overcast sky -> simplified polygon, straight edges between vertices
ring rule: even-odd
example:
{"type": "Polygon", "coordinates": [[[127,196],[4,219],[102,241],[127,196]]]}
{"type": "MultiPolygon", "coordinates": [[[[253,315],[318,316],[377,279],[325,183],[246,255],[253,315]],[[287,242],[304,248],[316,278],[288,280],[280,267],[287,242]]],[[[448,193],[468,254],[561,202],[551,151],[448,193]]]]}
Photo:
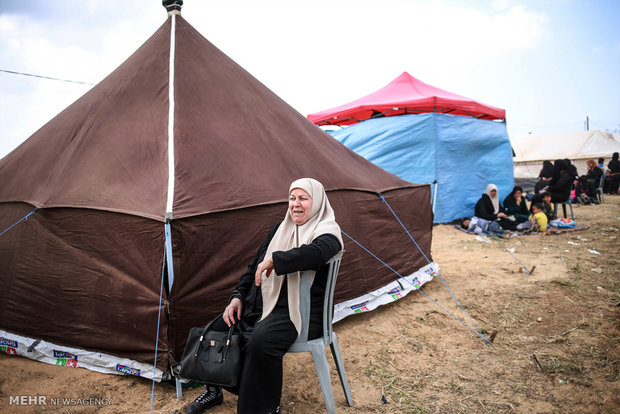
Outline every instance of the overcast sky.
{"type": "MultiPolygon", "coordinates": [[[[182,16],[206,38],[304,115],[342,104],[379,89],[405,71],[426,83],[506,110],[509,134],[583,130],[588,115],[591,128],[620,132],[620,0],[285,0],[185,0],[182,16]]],[[[0,0],[0,69],[96,84],[115,69],[165,22],[167,15],[159,0],[0,0]]],[[[92,86],[0,72],[0,158],[8,153],[67,106],[89,90],[92,86]]]]}

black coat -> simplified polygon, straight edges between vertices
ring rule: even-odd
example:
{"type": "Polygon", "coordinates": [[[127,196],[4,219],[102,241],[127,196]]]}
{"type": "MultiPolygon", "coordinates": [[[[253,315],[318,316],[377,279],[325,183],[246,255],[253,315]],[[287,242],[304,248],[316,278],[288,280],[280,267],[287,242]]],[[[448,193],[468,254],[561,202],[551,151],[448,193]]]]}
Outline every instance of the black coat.
{"type": "Polygon", "coordinates": [[[553,202],[560,202],[568,200],[570,196],[571,189],[573,181],[573,178],[569,172],[563,170],[560,174],[556,181],[549,185],[548,192],[551,192],[553,202]]]}
{"type": "Polygon", "coordinates": [[[595,180],[597,188],[604,171],[600,167],[596,166],[595,166],[592,170],[588,171],[587,176],[586,174],[587,179],[591,180],[595,180]]]}
{"type": "Polygon", "coordinates": [[[520,204],[517,204],[513,193],[510,193],[504,200],[503,205],[507,215],[515,215],[520,214],[525,215],[529,215],[529,211],[524,197],[521,198],[520,204]]]}
{"type": "Polygon", "coordinates": [[[553,164],[549,161],[545,161],[541,170],[539,174],[539,179],[543,177],[549,179],[553,177],[553,164]]]}
{"type": "MultiPolygon", "coordinates": [[[[325,263],[342,249],[340,242],[336,237],[330,234],[325,234],[316,238],[312,243],[295,248],[288,251],[277,251],[272,254],[275,274],[282,275],[307,270],[316,270],[316,275],[311,290],[311,319],[312,325],[319,324],[322,319],[322,307],[326,284],[328,268],[325,263]]],[[[242,316],[249,325],[253,326],[260,318],[262,314],[262,297],[260,287],[255,286],[255,275],[257,267],[264,259],[268,246],[280,224],[276,223],[270,230],[257,252],[254,259],[248,266],[247,270],[241,277],[237,287],[231,296],[241,298],[243,305],[242,316]]],[[[288,284],[284,283],[282,289],[284,295],[288,284]]]]}
{"type": "MultiPolygon", "coordinates": [[[[475,216],[486,220],[493,221],[497,219],[497,214],[494,213],[494,209],[493,204],[490,197],[484,192],[481,197],[478,201],[475,206],[475,216]]],[[[503,208],[500,203],[499,212],[503,212],[503,208]]]]}

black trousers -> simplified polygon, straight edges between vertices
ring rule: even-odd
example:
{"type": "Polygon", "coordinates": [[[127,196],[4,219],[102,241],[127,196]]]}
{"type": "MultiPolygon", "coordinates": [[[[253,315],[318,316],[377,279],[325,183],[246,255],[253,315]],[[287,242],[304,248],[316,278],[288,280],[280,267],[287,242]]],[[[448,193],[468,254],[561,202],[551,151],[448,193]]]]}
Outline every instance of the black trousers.
{"type": "Polygon", "coordinates": [[[247,344],[246,354],[241,380],[237,410],[237,414],[267,414],[280,404],[283,376],[283,357],[297,338],[298,334],[288,314],[288,307],[285,300],[284,306],[277,305],[273,312],[265,319],[257,323],[247,344]]]}
{"type": "MultiPolygon", "coordinates": [[[[247,324],[242,320],[237,322],[239,329],[247,340],[245,348],[245,357],[239,386],[233,389],[225,388],[230,392],[238,395],[237,414],[268,414],[280,404],[283,378],[283,358],[298,336],[296,329],[289,316],[285,289],[281,293],[275,308],[269,316],[252,327],[247,324]]],[[[213,331],[228,331],[228,327],[220,316],[212,326],[213,331]]]]}

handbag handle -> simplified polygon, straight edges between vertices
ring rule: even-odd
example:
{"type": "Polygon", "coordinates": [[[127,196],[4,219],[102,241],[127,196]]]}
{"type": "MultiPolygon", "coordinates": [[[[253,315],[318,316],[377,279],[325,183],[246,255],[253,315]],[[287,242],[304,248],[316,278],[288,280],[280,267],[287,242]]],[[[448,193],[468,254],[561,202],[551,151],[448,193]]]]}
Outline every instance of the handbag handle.
{"type": "MultiPolygon", "coordinates": [[[[217,317],[210,321],[204,329],[196,346],[194,353],[194,357],[198,357],[198,352],[203,341],[204,337],[218,317],[217,317]]],[[[227,355],[230,345],[234,329],[235,329],[236,325],[232,324],[228,331],[226,344],[225,345],[226,347],[223,353],[222,360],[226,360],[227,355]]],[[[222,313],[220,316],[224,315],[222,313]]]]}

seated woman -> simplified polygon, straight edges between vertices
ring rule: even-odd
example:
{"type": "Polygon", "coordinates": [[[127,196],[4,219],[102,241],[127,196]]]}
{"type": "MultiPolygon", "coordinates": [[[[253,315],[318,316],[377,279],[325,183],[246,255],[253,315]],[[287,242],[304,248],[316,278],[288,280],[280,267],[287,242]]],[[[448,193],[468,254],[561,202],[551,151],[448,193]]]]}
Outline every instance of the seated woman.
{"type": "MultiPolygon", "coordinates": [[[[546,191],[551,194],[551,203],[564,202],[568,200],[572,189],[574,178],[569,171],[570,165],[566,160],[559,159],[554,161],[554,175],[547,188],[546,191]]],[[[542,194],[538,194],[533,198],[532,203],[539,202],[542,200],[542,194]]]]}
{"type": "Polygon", "coordinates": [[[580,177],[575,191],[577,200],[581,202],[598,204],[597,195],[597,190],[604,172],[596,163],[592,158],[587,161],[587,171],[586,175],[580,177]]]}
{"type": "Polygon", "coordinates": [[[518,224],[527,221],[529,216],[529,211],[524,197],[523,196],[523,189],[519,186],[515,186],[512,191],[504,200],[503,205],[507,216],[514,216],[518,224]]]}
{"type": "MultiPolygon", "coordinates": [[[[328,269],[326,262],[343,248],[343,244],[340,230],[322,184],[310,177],[293,181],[289,190],[289,207],[283,221],[274,225],[231,296],[229,304],[213,325],[213,330],[226,332],[232,324],[236,324],[247,340],[244,363],[239,386],[228,391],[238,394],[237,413],[242,414],[280,413],[280,400],[282,388],[282,361],[285,354],[298,337],[301,327],[301,317],[299,309],[299,294],[300,272],[312,269],[315,273],[311,289],[311,307],[309,339],[320,337],[322,329],[322,309],[328,269]]],[[[206,384],[205,391],[187,407],[187,414],[200,413],[223,402],[222,388],[206,384]]]]}
{"type": "Polygon", "coordinates": [[[503,207],[500,205],[497,193],[497,187],[493,184],[489,184],[479,200],[478,201],[475,206],[475,216],[490,221],[498,221],[498,223],[503,229],[512,230],[516,228],[517,223],[508,219],[503,207]]]}
{"type": "Polygon", "coordinates": [[[553,176],[553,170],[554,172],[553,164],[548,160],[543,161],[543,165],[538,177],[538,181],[535,185],[535,194],[540,193],[549,183],[553,176]]]}

